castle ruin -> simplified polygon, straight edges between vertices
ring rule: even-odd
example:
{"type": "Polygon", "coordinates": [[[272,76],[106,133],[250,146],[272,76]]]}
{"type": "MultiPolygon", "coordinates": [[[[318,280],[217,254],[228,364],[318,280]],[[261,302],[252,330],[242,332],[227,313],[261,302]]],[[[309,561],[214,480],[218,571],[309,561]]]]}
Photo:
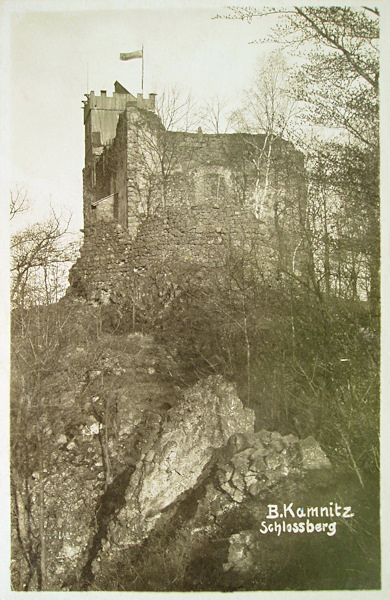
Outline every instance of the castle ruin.
{"type": "Polygon", "coordinates": [[[91,91],[84,101],[85,163],[83,174],[84,243],[80,258],[70,273],[71,291],[90,300],[116,302],[123,293],[118,290],[126,280],[131,281],[133,271],[144,270],[157,259],[212,262],[225,244],[244,245],[255,238],[263,246],[264,265],[269,264],[269,243],[275,248],[280,260],[291,256],[304,209],[305,187],[303,157],[289,142],[264,134],[235,133],[225,134],[204,134],[200,126],[197,132],[174,131],[165,126],[156,110],[156,94],[150,94],[146,99],[141,94],[133,95],[116,81],[112,97],[102,90],[100,96],[91,91]]]}

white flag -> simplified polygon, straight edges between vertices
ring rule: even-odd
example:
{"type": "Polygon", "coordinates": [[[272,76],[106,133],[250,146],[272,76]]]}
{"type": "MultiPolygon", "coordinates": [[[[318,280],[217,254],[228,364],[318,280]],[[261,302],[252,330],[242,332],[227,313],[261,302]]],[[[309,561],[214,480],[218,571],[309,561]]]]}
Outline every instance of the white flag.
{"type": "Polygon", "coordinates": [[[139,50],[129,53],[121,53],[120,56],[120,60],[129,60],[139,58],[143,58],[143,50],[139,50]]]}

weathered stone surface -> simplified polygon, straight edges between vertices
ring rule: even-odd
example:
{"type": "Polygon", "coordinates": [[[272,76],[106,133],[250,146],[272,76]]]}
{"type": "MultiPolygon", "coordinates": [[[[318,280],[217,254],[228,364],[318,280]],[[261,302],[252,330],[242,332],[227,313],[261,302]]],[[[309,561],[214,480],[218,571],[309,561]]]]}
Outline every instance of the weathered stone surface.
{"type": "Polygon", "coordinates": [[[223,467],[218,470],[217,475],[218,478],[221,483],[221,484],[225,482],[229,481],[233,474],[234,470],[233,466],[231,465],[224,465],[223,467]]]}
{"type": "Polygon", "coordinates": [[[271,450],[271,452],[266,456],[265,461],[268,468],[273,470],[280,466],[281,462],[281,458],[279,454],[273,450],[271,450]]]}
{"type": "Polygon", "coordinates": [[[299,443],[299,438],[291,434],[288,435],[283,437],[282,439],[286,446],[297,444],[299,443]]]}
{"type": "Polygon", "coordinates": [[[63,445],[67,443],[67,438],[65,434],[60,434],[57,439],[57,442],[55,442],[59,445],[63,445]]]}
{"type": "Polygon", "coordinates": [[[250,486],[257,483],[258,479],[257,479],[256,475],[252,474],[248,474],[244,476],[245,486],[249,491],[250,486]]]}
{"type": "MultiPolygon", "coordinates": [[[[230,437],[237,432],[253,432],[254,424],[254,414],[252,410],[244,408],[235,391],[234,387],[224,381],[222,377],[216,376],[200,382],[186,392],[182,401],[170,411],[169,420],[163,423],[159,434],[153,440],[151,449],[154,454],[154,460],[140,460],[126,493],[126,504],[119,518],[128,525],[115,533],[116,541],[124,546],[136,543],[149,531],[161,511],[177,499],[182,493],[195,485],[204,468],[210,460],[215,449],[225,445],[230,437]]],[[[240,502],[241,496],[234,487],[233,494],[240,502]]]]}
{"type": "MultiPolygon", "coordinates": [[[[116,552],[145,540],[150,531],[158,531],[188,502],[183,513],[190,523],[187,529],[189,548],[196,537],[200,544],[235,511],[249,511],[262,500],[262,496],[289,474],[310,468],[329,467],[329,462],[315,440],[310,437],[300,443],[292,436],[283,437],[264,430],[254,433],[254,413],[243,406],[233,386],[219,377],[211,377],[182,392],[167,375],[179,367],[150,336],[131,335],[118,338],[109,337],[105,349],[87,348],[82,353],[70,350],[67,365],[69,373],[56,374],[50,382],[50,389],[58,389],[69,398],[42,424],[45,457],[43,470],[34,465],[29,482],[33,536],[39,540],[40,485],[44,488],[46,549],[50,560],[47,565],[46,584],[50,590],[68,589],[84,573],[84,583],[88,581],[88,563],[96,573],[99,563],[116,556],[116,552]],[[77,377],[73,376],[71,360],[75,361],[77,377]],[[85,362],[80,366],[80,353],[85,362]]],[[[251,562],[245,557],[242,565],[251,562]]]]}
{"type": "Polygon", "coordinates": [[[302,470],[301,458],[296,451],[289,449],[295,446],[295,437],[288,438],[287,443],[278,432],[270,432],[263,430],[259,432],[245,435],[246,445],[251,441],[251,446],[231,454],[236,446],[229,440],[225,455],[221,457],[218,466],[217,477],[220,487],[229,497],[232,501],[241,504],[247,496],[257,496],[265,490],[273,487],[290,474],[297,473],[302,470]]]}
{"type": "Polygon", "coordinates": [[[263,431],[259,431],[252,434],[248,434],[245,436],[247,441],[247,447],[255,447],[258,451],[261,447],[265,448],[264,438],[264,434],[263,431]]]}
{"type": "Polygon", "coordinates": [[[256,482],[248,486],[248,491],[252,496],[256,496],[260,494],[266,489],[267,489],[267,485],[262,481],[256,481],[256,482]]]}
{"type": "Polygon", "coordinates": [[[268,431],[264,429],[262,429],[255,434],[255,435],[258,440],[264,444],[269,444],[272,438],[271,437],[271,432],[268,431]]]}
{"type": "Polygon", "coordinates": [[[40,486],[43,486],[44,494],[46,552],[50,558],[46,570],[46,588],[52,590],[66,589],[70,579],[78,577],[88,558],[96,533],[102,526],[101,518],[109,520],[107,514],[114,513],[121,496],[114,486],[111,496],[105,495],[105,489],[109,490],[116,480],[127,473],[140,456],[137,446],[142,438],[155,439],[166,411],[163,406],[167,397],[173,404],[179,394],[174,385],[164,377],[164,371],[175,372],[175,363],[151,337],[139,335],[109,338],[103,348],[88,347],[82,352],[84,363],[80,363],[80,352],[68,350],[61,365],[66,364],[67,372],[54,373],[49,376],[50,390],[59,390],[59,400],[55,411],[50,411],[41,419],[45,434],[42,449],[44,453],[44,470],[33,469],[29,482],[32,538],[39,541],[40,486]],[[146,374],[151,363],[157,365],[163,376],[146,374]],[[64,396],[74,401],[61,403],[64,396]],[[75,376],[69,377],[74,367],[75,376]],[[106,385],[103,392],[102,376],[106,385]],[[115,343],[120,349],[114,350],[115,343]]]}
{"type": "Polygon", "coordinates": [[[244,499],[244,493],[240,490],[238,488],[234,487],[228,483],[225,483],[221,485],[221,489],[223,489],[230,497],[234,502],[238,503],[242,503],[244,499]]]}
{"type": "Polygon", "coordinates": [[[224,572],[231,569],[240,571],[241,572],[247,572],[253,570],[254,564],[251,548],[256,540],[256,534],[252,531],[244,531],[234,534],[230,537],[230,543],[228,555],[228,562],[223,565],[224,572]]]}
{"type": "Polygon", "coordinates": [[[251,459],[250,470],[253,471],[260,473],[264,472],[266,468],[266,465],[264,459],[264,449],[262,448],[253,453],[251,459]]]}
{"type": "Polygon", "coordinates": [[[285,446],[281,440],[279,439],[273,439],[271,443],[271,446],[274,451],[278,453],[281,453],[285,447],[285,446]]]}
{"type": "Polygon", "coordinates": [[[250,458],[254,451],[254,448],[249,448],[234,455],[231,462],[238,471],[242,473],[248,469],[250,458]]]}
{"type": "Polygon", "coordinates": [[[244,477],[242,473],[238,471],[235,471],[232,476],[231,481],[232,485],[240,491],[244,493],[246,486],[244,479],[244,477]]]}
{"type": "Polygon", "coordinates": [[[317,469],[330,468],[331,464],[325,453],[321,448],[318,442],[311,436],[309,436],[300,442],[300,448],[302,456],[302,468],[308,470],[313,470],[317,469]]]}

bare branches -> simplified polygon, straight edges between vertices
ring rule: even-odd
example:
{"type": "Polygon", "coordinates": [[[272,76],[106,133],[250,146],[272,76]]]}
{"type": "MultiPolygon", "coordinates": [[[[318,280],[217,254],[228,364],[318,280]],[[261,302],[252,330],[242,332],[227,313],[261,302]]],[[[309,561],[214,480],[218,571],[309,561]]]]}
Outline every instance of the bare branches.
{"type": "Polygon", "coordinates": [[[379,28],[378,23],[379,11],[375,8],[371,9],[364,7],[357,9],[350,7],[328,7],[306,6],[292,9],[276,9],[272,8],[258,9],[251,7],[229,7],[229,13],[218,18],[245,20],[250,23],[256,18],[268,18],[272,16],[279,17],[269,36],[264,41],[278,42],[290,46],[306,44],[322,46],[335,53],[340,53],[344,60],[356,77],[361,78],[378,93],[379,71],[378,49],[375,45],[379,38],[379,28]]]}
{"type": "Polygon", "coordinates": [[[230,118],[227,116],[228,100],[214,95],[206,104],[202,112],[202,126],[205,130],[218,135],[227,132],[231,123],[230,118]]]}
{"type": "Polygon", "coordinates": [[[289,72],[284,55],[280,51],[271,54],[265,59],[259,62],[255,82],[251,89],[246,92],[241,108],[233,113],[231,120],[236,131],[247,134],[241,137],[248,147],[248,152],[245,153],[245,159],[250,161],[256,175],[254,185],[253,195],[251,200],[257,218],[261,217],[267,203],[270,208],[271,176],[271,163],[273,159],[273,145],[278,140],[289,137],[291,127],[295,124],[299,111],[299,106],[290,95],[289,72]]]}
{"type": "Polygon", "coordinates": [[[318,35],[318,38],[322,40],[333,48],[339,50],[344,56],[354,71],[363,78],[378,92],[378,79],[377,72],[373,77],[371,74],[364,66],[358,55],[354,57],[354,54],[347,46],[344,36],[337,35],[337,33],[331,30],[335,21],[330,20],[330,27],[328,28],[328,24],[318,11],[314,13],[314,17],[309,11],[296,7],[296,11],[304,20],[308,22],[314,33],[318,35]],[[315,18],[317,15],[317,21],[315,18]]]}
{"type": "MultiPolygon", "coordinates": [[[[375,149],[378,143],[378,106],[379,60],[378,40],[379,36],[378,15],[376,10],[370,11],[348,7],[335,7],[308,6],[296,7],[292,10],[278,9],[269,9],[259,10],[250,8],[234,9],[232,14],[236,18],[251,20],[255,18],[266,18],[273,14],[277,20],[271,30],[270,39],[289,47],[302,46],[306,57],[306,63],[301,64],[296,70],[295,76],[290,79],[289,95],[297,100],[306,111],[301,113],[302,123],[327,128],[337,128],[349,133],[354,142],[375,149]]],[[[272,120],[272,103],[267,103],[266,118],[272,120]]]]}
{"type": "Polygon", "coordinates": [[[190,94],[184,95],[175,88],[161,94],[157,106],[157,115],[152,113],[139,113],[132,125],[133,135],[137,142],[132,159],[134,169],[130,184],[137,200],[130,208],[137,216],[141,215],[145,218],[166,207],[170,192],[170,187],[173,183],[178,171],[186,173],[185,164],[190,162],[194,151],[189,141],[189,132],[199,123],[200,115],[197,107],[190,94]]]}
{"type": "Polygon", "coordinates": [[[373,8],[364,6],[362,8],[367,11],[372,13],[379,17],[380,14],[378,9],[377,8],[373,8]]]}
{"type": "Polygon", "coordinates": [[[10,192],[10,220],[12,220],[16,215],[24,213],[29,210],[30,206],[30,201],[27,194],[26,190],[17,186],[16,189],[10,192]]]}
{"type": "Polygon", "coordinates": [[[266,8],[262,9],[258,9],[254,7],[247,7],[227,6],[229,13],[225,15],[216,15],[216,19],[238,20],[248,21],[250,24],[254,18],[259,17],[266,17],[272,15],[283,15],[294,14],[294,10],[284,9],[279,9],[271,7],[266,8]]]}
{"type": "Polygon", "coordinates": [[[25,306],[42,302],[46,304],[57,300],[63,291],[66,268],[75,257],[76,248],[74,243],[67,243],[67,237],[70,218],[65,223],[53,210],[51,217],[46,221],[32,225],[12,236],[11,241],[11,265],[12,285],[11,296],[14,303],[19,306],[25,306]]]}
{"type": "Polygon", "coordinates": [[[288,130],[298,113],[299,108],[296,102],[292,97],[290,91],[290,72],[283,54],[279,51],[271,54],[259,62],[255,82],[251,90],[245,93],[245,98],[242,109],[234,113],[233,121],[241,132],[264,133],[274,138],[286,137],[288,130]]]}
{"type": "Polygon", "coordinates": [[[164,127],[168,131],[179,131],[188,132],[196,130],[200,121],[200,117],[198,107],[191,94],[192,93],[185,94],[174,87],[159,95],[157,99],[156,111],[164,127]]]}

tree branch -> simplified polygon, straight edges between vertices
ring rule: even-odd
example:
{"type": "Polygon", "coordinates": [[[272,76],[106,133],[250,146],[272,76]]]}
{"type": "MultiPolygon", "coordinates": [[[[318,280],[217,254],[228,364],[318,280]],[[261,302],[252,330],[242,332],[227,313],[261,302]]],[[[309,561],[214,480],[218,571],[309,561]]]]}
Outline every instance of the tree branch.
{"type": "Polygon", "coordinates": [[[336,38],[328,33],[325,28],[321,29],[309,15],[304,12],[300,7],[294,7],[299,15],[308,22],[321,38],[327,41],[335,48],[341,51],[349,63],[356,72],[362,77],[373,87],[376,92],[378,91],[378,83],[377,79],[373,79],[369,74],[364,71],[354,59],[351,53],[341,44],[340,44],[336,38]]]}

